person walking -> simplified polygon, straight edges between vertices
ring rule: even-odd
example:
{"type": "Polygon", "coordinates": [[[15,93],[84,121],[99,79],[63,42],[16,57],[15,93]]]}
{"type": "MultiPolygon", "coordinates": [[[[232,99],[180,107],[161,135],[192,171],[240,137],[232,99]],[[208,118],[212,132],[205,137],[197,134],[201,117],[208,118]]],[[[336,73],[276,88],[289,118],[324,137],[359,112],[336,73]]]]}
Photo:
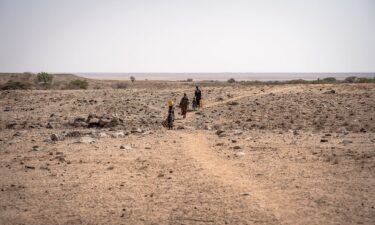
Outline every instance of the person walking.
{"type": "Polygon", "coordinates": [[[189,104],[189,98],[188,100],[187,96],[185,92],[184,95],[180,102],[179,106],[181,109],[181,114],[185,120],[187,112],[189,104]]]}
{"type": "Polygon", "coordinates": [[[201,98],[202,96],[201,91],[198,86],[196,86],[195,95],[195,99],[197,106],[197,108],[200,108],[201,106],[201,98]]]}
{"type": "Polygon", "coordinates": [[[174,107],[173,107],[174,105],[172,100],[169,100],[168,103],[169,108],[168,111],[167,122],[167,126],[169,130],[173,129],[174,117],[174,107]]]}

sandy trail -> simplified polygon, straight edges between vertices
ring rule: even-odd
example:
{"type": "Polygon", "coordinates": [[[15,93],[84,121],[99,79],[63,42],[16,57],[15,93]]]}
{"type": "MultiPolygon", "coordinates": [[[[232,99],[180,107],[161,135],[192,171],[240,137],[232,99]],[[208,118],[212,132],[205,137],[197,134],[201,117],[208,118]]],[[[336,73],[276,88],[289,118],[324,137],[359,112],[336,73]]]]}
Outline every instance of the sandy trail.
{"type": "Polygon", "coordinates": [[[211,179],[221,182],[232,187],[235,192],[233,195],[239,194],[244,195],[250,195],[251,199],[247,204],[254,204],[254,202],[261,207],[262,211],[270,213],[282,224],[294,224],[295,221],[301,221],[302,218],[296,213],[297,205],[293,203],[288,196],[282,193],[268,190],[260,184],[251,180],[242,173],[241,169],[237,167],[230,162],[219,157],[211,150],[207,135],[201,132],[193,132],[191,133],[185,132],[178,134],[184,142],[182,142],[184,152],[203,168],[208,175],[208,182],[211,179]]]}

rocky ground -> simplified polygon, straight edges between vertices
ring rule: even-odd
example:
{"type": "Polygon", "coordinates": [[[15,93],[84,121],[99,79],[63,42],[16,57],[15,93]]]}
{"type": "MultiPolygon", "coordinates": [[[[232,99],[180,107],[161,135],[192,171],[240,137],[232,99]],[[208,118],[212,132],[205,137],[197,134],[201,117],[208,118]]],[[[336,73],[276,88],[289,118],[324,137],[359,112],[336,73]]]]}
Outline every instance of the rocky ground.
{"type": "Polygon", "coordinates": [[[203,87],[204,108],[196,112],[189,112],[187,119],[183,120],[176,109],[175,129],[170,131],[162,127],[161,123],[166,117],[166,101],[171,98],[177,103],[185,91],[191,99],[194,90],[194,86],[171,82],[165,85],[143,87],[139,85],[125,89],[112,89],[76,91],[58,90],[1,91],[0,96],[0,224],[375,224],[375,86],[371,84],[250,86],[234,85],[208,85],[203,87]]]}

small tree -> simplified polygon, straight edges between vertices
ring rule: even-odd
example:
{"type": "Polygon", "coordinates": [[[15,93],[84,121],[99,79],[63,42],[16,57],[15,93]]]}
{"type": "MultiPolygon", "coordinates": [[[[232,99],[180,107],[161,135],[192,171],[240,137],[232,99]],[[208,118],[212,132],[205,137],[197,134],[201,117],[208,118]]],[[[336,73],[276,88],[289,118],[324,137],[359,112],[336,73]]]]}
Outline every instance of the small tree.
{"type": "Polygon", "coordinates": [[[130,79],[132,83],[136,81],[134,80],[136,80],[134,76],[130,76],[130,79]]]}
{"type": "Polygon", "coordinates": [[[355,76],[352,76],[345,78],[345,82],[350,83],[354,83],[356,81],[357,77],[355,76]]]}
{"type": "Polygon", "coordinates": [[[336,82],[336,78],[332,77],[326,77],[328,78],[324,78],[323,81],[328,83],[332,83],[336,82]]]}
{"type": "Polygon", "coordinates": [[[51,84],[53,79],[53,75],[51,75],[45,72],[41,72],[37,74],[37,82],[40,83],[41,83],[46,86],[46,85],[51,84]]]}
{"type": "Polygon", "coordinates": [[[76,89],[87,89],[89,84],[88,83],[86,80],[80,80],[76,79],[78,80],[74,80],[70,82],[70,87],[76,89]]]}
{"type": "Polygon", "coordinates": [[[230,78],[227,82],[230,83],[235,83],[236,82],[234,78],[230,78]]]}

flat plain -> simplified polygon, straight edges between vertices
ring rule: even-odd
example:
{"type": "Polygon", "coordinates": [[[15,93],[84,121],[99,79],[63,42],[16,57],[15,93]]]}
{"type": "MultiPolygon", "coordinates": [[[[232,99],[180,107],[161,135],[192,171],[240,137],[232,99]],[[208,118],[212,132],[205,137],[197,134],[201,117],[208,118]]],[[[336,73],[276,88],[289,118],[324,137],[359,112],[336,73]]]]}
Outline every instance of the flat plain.
{"type": "Polygon", "coordinates": [[[168,98],[178,103],[184,92],[193,99],[194,84],[183,82],[137,81],[123,89],[112,88],[84,90],[29,90],[1,91],[0,96],[0,224],[375,224],[375,84],[291,85],[251,85],[207,83],[201,85],[205,105],[197,111],[189,111],[186,119],[182,119],[176,106],[175,130],[166,130],[160,123],[166,118],[168,98]]]}

